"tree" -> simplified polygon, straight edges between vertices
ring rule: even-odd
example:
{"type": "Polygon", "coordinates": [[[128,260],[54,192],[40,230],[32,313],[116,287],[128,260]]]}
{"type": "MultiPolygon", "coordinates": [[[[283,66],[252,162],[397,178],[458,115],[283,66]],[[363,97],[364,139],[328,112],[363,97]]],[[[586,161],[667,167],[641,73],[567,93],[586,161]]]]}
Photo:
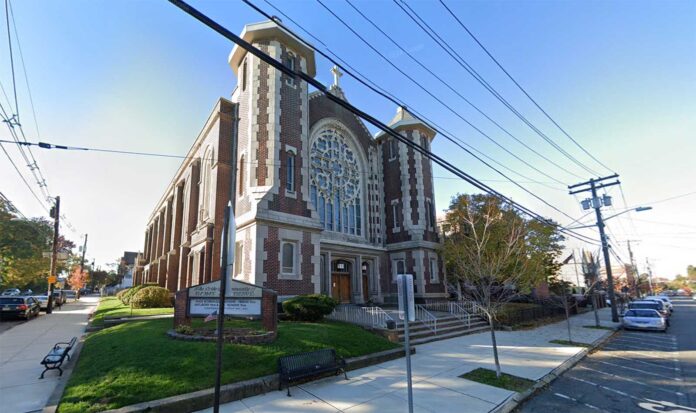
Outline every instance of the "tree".
{"type": "Polygon", "coordinates": [[[526,220],[508,204],[495,197],[484,195],[468,195],[462,194],[453,198],[442,228],[446,236],[442,251],[449,277],[461,285],[463,297],[473,302],[478,311],[489,321],[497,377],[501,374],[495,334],[495,321],[503,306],[521,292],[544,281],[557,270],[556,257],[560,254],[562,237],[552,224],[526,220]]]}
{"type": "Polygon", "coordinates": [[[696,282],[696,266],[690,265],[687,268],[687,277],[690,281],[695,282],[696,282]]]}
{"type": "Polygon", "coordinates": [[[87,280],[87,274],[85,271],[81,270],[79,266],[75,266],[72,271],[68,279],[68,283],[73,291],[77,291],[85,287],[87,280]]]}

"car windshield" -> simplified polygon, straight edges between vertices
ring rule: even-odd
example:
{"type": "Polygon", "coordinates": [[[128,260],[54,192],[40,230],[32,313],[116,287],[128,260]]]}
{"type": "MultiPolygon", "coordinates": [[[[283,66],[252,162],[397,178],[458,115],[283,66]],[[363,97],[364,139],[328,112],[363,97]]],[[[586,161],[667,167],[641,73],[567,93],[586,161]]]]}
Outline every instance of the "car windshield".
{"type": "Polygon", "coordinates": [[[4,297],[0,298],[0,304],[22,304],[24,303],[24,299],[22,298],[15,298],[4,297]]]}
{"type": "Polygon", "coordinates": [[[656,312],[652,310],[630,310],[626,312],[625,317],[639,317],[656,318],[660,317],[659,313],[656,312]]]}
{"type": "Polygon", "coordinates": [[[42,300],[46,300],[48,297],[45,295],[41,295],[43,296],[36,296],[37,299],[42,300]]]}
{"type": "Polygon", "coordinates": [[[656,303],[630,303],[629,306],[630,309],[653,309],[657,310],[661,308],[659,304],[655,302],[656,303]]]}

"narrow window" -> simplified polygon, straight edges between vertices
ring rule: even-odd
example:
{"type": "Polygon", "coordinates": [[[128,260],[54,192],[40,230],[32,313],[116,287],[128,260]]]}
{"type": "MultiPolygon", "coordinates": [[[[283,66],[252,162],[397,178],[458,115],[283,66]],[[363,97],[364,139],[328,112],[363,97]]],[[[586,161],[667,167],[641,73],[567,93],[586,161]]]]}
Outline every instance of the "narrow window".
{"type": "Polygon", "coordinates": [[[282,254],[281,273],[288,275],[295,275],[295,244],[292,242],[284,242],[282,245],[282,254]]]}
{"type": "Polygon", "coordinates": [[[398,148],[396,139],[392,138],[389,138],[389,160],[395,160],[397,157],[398,152],[398,148]]]}
{"type": "Polygon", "coordinates": [[[291,192],[295,192],[294,174],[295,176],[295,155],[289,152],[288,151],[287,158],[287,166],[286,187],[287,191],[291,192]]]}
{"type": "Polygon", "coordinates": [[[404,274],[405,272],[405,263],[404,259],[394,259],[393,261],[392,259],[393,280],[396,281],[398,275],[400,274],[404,274]]]}
{"type": "Polygon", "coordinates": [[[399,211],[399,207],[398,202],[394,202],[392,205],[393,226],[393,229],[396,230],[400,228],[399,222],[400,223],[399,211]]]}
{"type": "Polygon", "coordinates": [[[239,278],[242,273],[243,259],[243,242],[239,241],[240,242],[236,242],[235,246],[234,269],[235,278],[239,278]]]}
{"type": "Polygon", "coordinates": [[[241,156],[238,168],[238,193],[241,197],[244,193],[244,188],[245,184],[244,182],[245,174],[244,176],[245,170],[245,156],[241,156]]]}
{"type": "MultiPolygon", "coordinates": [[[[288,54],[283,63],[287,67],[291,70],[295,71],[295,60],[293,55],[289,53],[288,54]]],[[[294,86],[294,76],[290,75],[288,75],[287,80],[287,84],[291,86],[294,86]]]]}
{"type": "Polygon", "coordinates": [[[430,281],[433,282],[438,282],[439,277],[438,276],[438,271],[437,258],[430,258],[430,281]]]}
{"type": "Polygon", "coordinates": [[[241,84],[242,91],[245,91],[246,90],[247,82],[247,61],[246,58],[242,66],[242,86],[241,84]]]}

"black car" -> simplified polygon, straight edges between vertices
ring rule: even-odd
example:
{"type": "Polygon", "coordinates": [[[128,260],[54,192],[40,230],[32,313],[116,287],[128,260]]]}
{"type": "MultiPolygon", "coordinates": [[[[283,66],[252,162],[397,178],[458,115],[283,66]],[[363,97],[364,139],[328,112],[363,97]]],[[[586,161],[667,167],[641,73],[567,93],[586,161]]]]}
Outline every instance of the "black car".
{"type": "Polygon", "coordinates": [[[26,296],[2,296],[0,299],[0,318],[4,319],[12,317],[15,318],[24,318],[28,320],[32,317],[37,316],[40,311],[40,304],[34,297],[26,296]]]}

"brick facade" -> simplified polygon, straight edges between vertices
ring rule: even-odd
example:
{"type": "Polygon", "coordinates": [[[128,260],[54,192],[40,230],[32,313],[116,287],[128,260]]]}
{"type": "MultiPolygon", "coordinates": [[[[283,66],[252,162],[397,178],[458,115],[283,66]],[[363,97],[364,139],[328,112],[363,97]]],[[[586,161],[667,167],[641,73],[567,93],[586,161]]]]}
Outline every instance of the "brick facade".
{"type": "MultiPolygon", "coordinates": [[[[144,252],[134,271],[136,283],[158,282],[173,291],[220,278],[220,249],[224,209],[234,189],[237,236],[235,278],[277,291],[279,301],[296,294],[325,293],[349,302],[381,302],[395,300],[396,292],[393,275],[403,259],[403,271],[414,274],[418,299],[444,297],[445,281],[442,262],[436,251],[441,241],[437,226],[428,221],[435,211],[431,161],[385,134],[372,135],[361,120],[317,91],[310,94],[307,84],[277,71],[235,46],[228,60],[238,82],[230,100],[220,100],[152,215],[146,228],[144,252]],[[336,158],[326,158],[312,146],[325,136],[334,136],[327,144],[336,158]],[[231,157],[234,142],[237,146],[236,160],[231,157]]],[[[314,51],[269,21],[245,26],[242,37],[276,59],[315,76],[314,51]]],[[[390,125],[407,139],[428,147],[435,133],[401,107],[390,125]]],[[[338,81],[340,74],[336,72],[331,94],[347,99],[338,81]]]]}

